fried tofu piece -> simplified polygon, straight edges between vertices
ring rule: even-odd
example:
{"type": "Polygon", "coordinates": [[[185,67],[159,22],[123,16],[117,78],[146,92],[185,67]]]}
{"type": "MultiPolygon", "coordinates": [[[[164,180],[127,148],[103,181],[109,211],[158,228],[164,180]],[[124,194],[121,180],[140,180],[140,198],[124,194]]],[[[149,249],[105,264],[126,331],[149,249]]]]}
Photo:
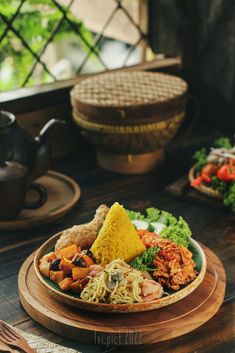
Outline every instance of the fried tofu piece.
{"type": "Polygon", "coordinates": [[[79,249],[77,245],[75,244],[73,244],[69,246],[60,250],[59,253],[62,259],[63,258],[71,259],[73,258],[75,254],[79,252],[79,249]]]}
{"type": "Polygon", "coordinates": [[[50,270],[51,262],[56,259],[56,254],[54,252],[50,252],[42,257],[39,262],[39,267],[40,271],[44,276],[49,277],[50,273],[50,270]]]}
{"type": "Polygon", "coordinates": [[[54,271],[50,270],[50,279],[54,282],[58,283],[63,281],[64,277],[64,272],[62,271],[54,271]]]}
{"type": "Polygon", "coordinates": [[[59,266],[60,270],[64,272],[65,276],[71,276],[72,274],[72,269],[76,266],[72,263],[73,262],[65,258],[63,258],[60,263],[59,266]]]}
{"type": "Polygon", "coordinates": [[[61,282],[58,283],[58,284],[61,290],[63,291],[67,291],[71,290],[71,286],[73,282],[73,279],[69,277],[64,278],[61,282]]]}
{"type": "Polygon", "coordinates": [[[89,268],[76,267],[72,269],[72,277],[74,280],[75,281],[79,279],[83,279],[84,278],[89,274],[90,270],[89,268]]]}

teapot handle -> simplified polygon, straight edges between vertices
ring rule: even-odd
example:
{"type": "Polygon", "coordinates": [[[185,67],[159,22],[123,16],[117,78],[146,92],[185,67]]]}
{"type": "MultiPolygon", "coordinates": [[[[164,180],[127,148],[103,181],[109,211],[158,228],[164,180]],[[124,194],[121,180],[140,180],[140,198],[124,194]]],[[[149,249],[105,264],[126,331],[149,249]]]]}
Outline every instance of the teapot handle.
{"type": "Polygon", "coordinates": [[[30,185],[27,191],[28,192],[31,190],[33,190],[37,192],[38,194],[38,199],[34,201],[29,201],[25,200],[24,203],[23,208],[28,209],[36,209],[44,205],[47,200],[47,192],[45,188],[41,185],[37,183],[33,183],[35,184],[30,185]]]}

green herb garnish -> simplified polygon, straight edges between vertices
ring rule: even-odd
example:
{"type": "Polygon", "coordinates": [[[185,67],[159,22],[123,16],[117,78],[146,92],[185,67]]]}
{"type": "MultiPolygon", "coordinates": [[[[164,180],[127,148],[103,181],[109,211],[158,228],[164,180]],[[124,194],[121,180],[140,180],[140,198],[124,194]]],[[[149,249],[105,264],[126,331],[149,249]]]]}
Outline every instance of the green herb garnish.
{"type": "Polygon", "coordinates": [[[207,153],[205,148],[201,148],[201,149],[196,151],[193,155],[193,157],[192,157],[195,163],[195,165],[194,165],[196,170],[201,170],[203,166],[207,164],[208,163],[207,160],[207,153]]]}
{"type": "Polygon", "coordinates": [[[229,208],[234,212],[235,212],[235,183],[233,183],[235,182],[231,183],[227,192],[224,196],[223,202],[225,206],[229,208]]]}
{"type": "Polygon", "coordinates": [[[214,144],[214,147],[218,148],[222,148],[231,149],[233,147],[231,143],[229,138],[225,137],[221,137],[215,140],[213,146],[214,144]]]}
{"type": "Polygon", "coordinates": [[[211,183],[211,187],[215,190],[219,192],[224,195],[225,194],[226,194],[229,188],[229,184],[224,181],[219,179],[216,175],[212,176],[211,181],[212,179],[211,183]]]}
{"type": "Polygon", "coordinates": [[[156,267],[154,268],[150,268],[154,265],[154,261],[156,252],[158,252],[160,248],[153,247],[149,247],[151,248],[145,250],[145,251],[142,255],[137,257],[132,261],[130,265],[138,270],[145,271],[154,271],[156,267]]]}

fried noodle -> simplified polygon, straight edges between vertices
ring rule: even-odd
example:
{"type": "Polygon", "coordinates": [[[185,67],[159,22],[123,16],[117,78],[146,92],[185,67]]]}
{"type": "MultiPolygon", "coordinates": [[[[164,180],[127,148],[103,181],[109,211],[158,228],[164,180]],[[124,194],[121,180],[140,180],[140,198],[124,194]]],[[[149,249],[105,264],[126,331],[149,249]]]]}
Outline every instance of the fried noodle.
{"type": "Polygon", "coordinates": [[[83,290],[81,294],[81,299],[91,302],[95,302],[96,303],[100,302],[118,304],[123,303],[127,303],[144,302],[141,293],[141,288],[145,280],[143,277],[141,272],[133,268],[126,263],[120,259],[116,259],[107,265],[104,270],[96,276],[90,279],[89,283],[87,285],[83,290]]]}

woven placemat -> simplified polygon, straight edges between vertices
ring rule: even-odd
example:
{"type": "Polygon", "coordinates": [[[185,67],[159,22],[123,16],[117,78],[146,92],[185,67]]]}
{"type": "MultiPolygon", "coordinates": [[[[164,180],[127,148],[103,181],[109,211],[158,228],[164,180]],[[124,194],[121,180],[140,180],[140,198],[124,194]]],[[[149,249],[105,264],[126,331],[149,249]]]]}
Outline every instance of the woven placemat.
{"type": "MultiPolygon", "coordinates": [[[[73,349],[56,344],[41,337],[24,331],[18,329],[9,325],[9,326],[26,339],[30,347],[38,353],[80,353],[82,352],[73,349]]],[[[5,345],[1,342],[0,343],[0,352],[4,352],[5,345]]]]}

